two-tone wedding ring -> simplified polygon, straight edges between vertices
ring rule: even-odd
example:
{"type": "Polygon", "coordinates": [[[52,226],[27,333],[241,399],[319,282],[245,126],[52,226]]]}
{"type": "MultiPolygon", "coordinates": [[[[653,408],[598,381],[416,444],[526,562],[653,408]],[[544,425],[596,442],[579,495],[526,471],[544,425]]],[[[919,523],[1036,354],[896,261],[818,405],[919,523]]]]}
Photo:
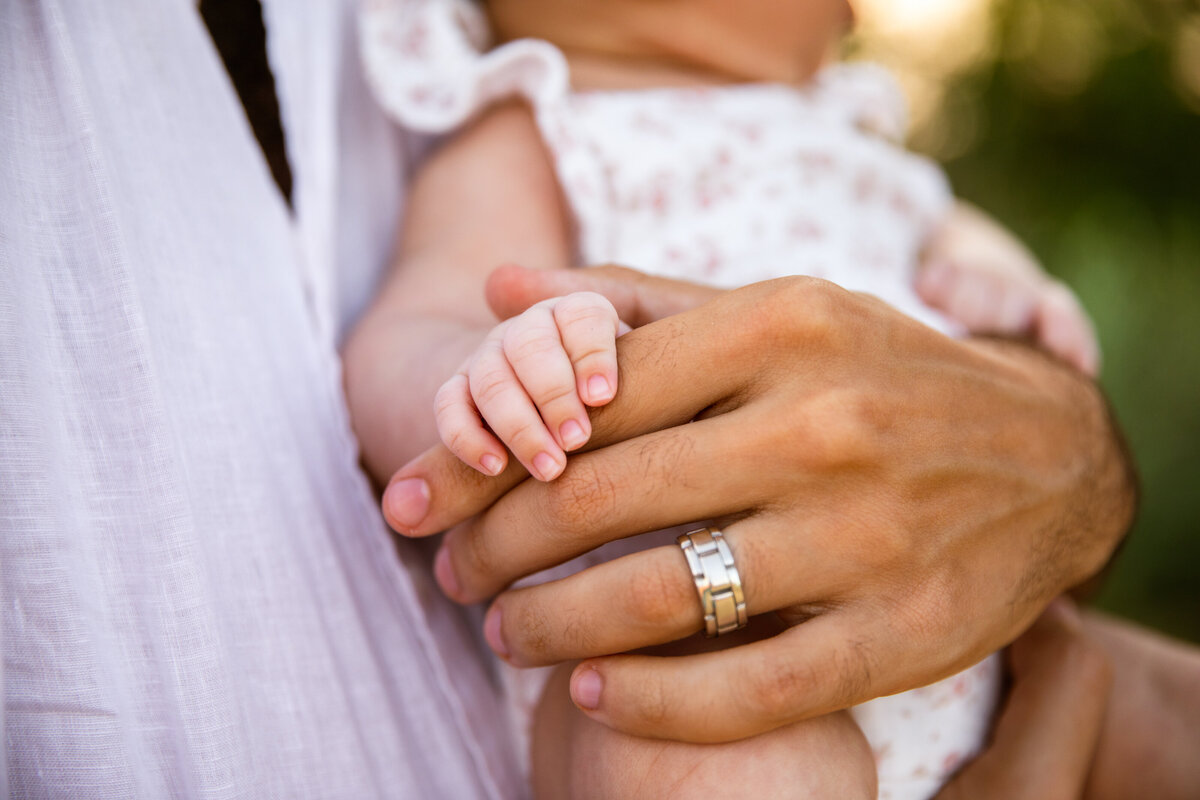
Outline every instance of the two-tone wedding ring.
{"type": "Polygon", "coordinates": [[[704,618],[706,635],[713,638],[747,626],[747,614],[742,583],[730,549],[720,529],[704,527],[679,535],[677,541],[686,559],[698,593],[704,618]]]}

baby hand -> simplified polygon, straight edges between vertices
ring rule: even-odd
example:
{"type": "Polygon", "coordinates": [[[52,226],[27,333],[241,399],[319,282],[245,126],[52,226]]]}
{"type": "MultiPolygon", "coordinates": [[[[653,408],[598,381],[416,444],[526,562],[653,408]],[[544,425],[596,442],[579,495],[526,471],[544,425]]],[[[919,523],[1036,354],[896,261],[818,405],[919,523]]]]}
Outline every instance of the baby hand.
{"type": "Polygon", "coordinates": [[[1093,326],[1071,289],[1045,274],[1031,253],[1013,236],[976,210],[960,205],[927,245],[917,276],[916,289],[924,301],[964,325],[972,333],[1033,337],[1040,346],[1089,375],[1096,375],[1101,357],[1093,326]]]}
{"type": "Polygon", "coordinates": [[[438,432],[444,444],[464,463],[492,476],[506,469],[508,448],[535,478],[549,482],[565,468],[566,452],[584,446],[592,432],[586,406],[602,406],[614,398],[617,387],[615,338],[630,329],[620,321],[610,301],[594,292],[578,292],[540,302],[492,329],[479,348],[439,390],[434,401],[438,432]]]}

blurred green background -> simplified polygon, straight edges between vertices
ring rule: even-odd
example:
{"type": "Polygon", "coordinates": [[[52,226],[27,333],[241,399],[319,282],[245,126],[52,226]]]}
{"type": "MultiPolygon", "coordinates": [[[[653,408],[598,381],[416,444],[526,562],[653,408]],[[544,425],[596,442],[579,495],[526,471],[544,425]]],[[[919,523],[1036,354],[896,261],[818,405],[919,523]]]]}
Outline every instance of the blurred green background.
{"type": "MultiPolygon", "coordinates": [[[[1200,11],[1197,3],[1144,0],[982,0],[953,7],[928,0],[908,0],[914,15],[877,18],[861,10],[860,39],[853,47],[896,68],[913,102],[916,118],[913,145],[944,162],[958,194],[992,213],[1027,242],[1049,270],[1073,286],[1096,321],[1104,355],[1102,383],[1129,438],[1144,486],[1140,515],[1098,600],[1101,606],[1179,636],[1200,642],[1200,11]],[[920,13],[949,15],[917,25],[911,17],[920,13]]],[[[902,15],[905,1],[889,5],[887,13],[902,15]]]]}

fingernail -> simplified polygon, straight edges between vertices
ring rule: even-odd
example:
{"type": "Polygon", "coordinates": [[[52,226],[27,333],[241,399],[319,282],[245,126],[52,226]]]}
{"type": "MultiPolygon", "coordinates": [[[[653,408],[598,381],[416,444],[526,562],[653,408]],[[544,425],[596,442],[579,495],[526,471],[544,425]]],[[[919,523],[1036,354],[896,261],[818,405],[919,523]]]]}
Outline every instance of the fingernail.
{"type": "Polygon", "coordinates": [[[510,653],[503,639],[501,628],[501,608],[497,605],[493,605],[486,615],[484,625],[484,636],[489,645],[495,653],[506,660],[510,658],[510,653]]]}
{"type": "Polygon", "coordinates": [[[458,599],[461,595],[461,590],[453,569],[447,547],[443,544],[435,556],[434,569],[435,578],[445,594],[454,599],[458,599]]]}
{"type": "Polygon", "coordinates": [[[389,519],[403,527],[414,528],[422,522],[428,513],[430,500],[430,490],[426,481],[417,477],[398,481],[390,485],[385,492],[384,501],[385,510],[389,519]]]}
{"type": "Polygon", "coordinates": [[[538,478],[544,481],[548,481],[557,475],[559,468],[559,464],[552,456],[545,452],[540,452],[533,458],[533,466],[538,478]]]}
{"type": "Polygon", "coordinates": [[[593,375],[588,380],[588,385],[589,402],[596,403],[606,401],[612,398],[612,388],[606,378],[600,375],[593,375]]]}
{"type": "Polygon", "coordinates": [[[583,428],[579,422],[573,419],[570,419],[563,423],[560,429],[560,434],[565,449],[572,450],[581,446],[586,442],[587,438],[583,428]]]}
{"type": "Polygon", "coordinates": [[[603,677],[593,668],[588,667],[578,670],[571,680],[571,696],[576,705],[585,710],[594,710],[598,708],[603,687],[603,677]]]}
{"type": "Polygon", "coordinates": [[[495,455],[490,453],[486,453],[480,459],[480,465],[487,474],[494,476],[499,474],[502,468],[502,462],[500,458],[495,455]]]}

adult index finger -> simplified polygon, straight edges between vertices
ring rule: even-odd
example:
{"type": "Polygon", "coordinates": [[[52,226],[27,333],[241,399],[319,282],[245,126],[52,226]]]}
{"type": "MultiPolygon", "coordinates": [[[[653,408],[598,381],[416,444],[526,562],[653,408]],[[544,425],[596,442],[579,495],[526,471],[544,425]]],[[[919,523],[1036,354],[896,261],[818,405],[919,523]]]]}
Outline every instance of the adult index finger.
{"type": "MultiPolygon", "coordinates": [[[[762,370],[769,354],[760,348],[762,303],[776,281],[726,293],[702,307],[637,328],[618,340],[618,392],[612,403],[590,411],[594,434],[584,450],[593,450],[651,432],[685,424],[706,410],[742,392],[762,370]]],[[[483,511],[528,475],[515,461],[495,479],[479,474],[438,445],[397,471],[384,494],[383,509],[389,524],[405,536],[425,536],[440,532],[483,511]]]]}

